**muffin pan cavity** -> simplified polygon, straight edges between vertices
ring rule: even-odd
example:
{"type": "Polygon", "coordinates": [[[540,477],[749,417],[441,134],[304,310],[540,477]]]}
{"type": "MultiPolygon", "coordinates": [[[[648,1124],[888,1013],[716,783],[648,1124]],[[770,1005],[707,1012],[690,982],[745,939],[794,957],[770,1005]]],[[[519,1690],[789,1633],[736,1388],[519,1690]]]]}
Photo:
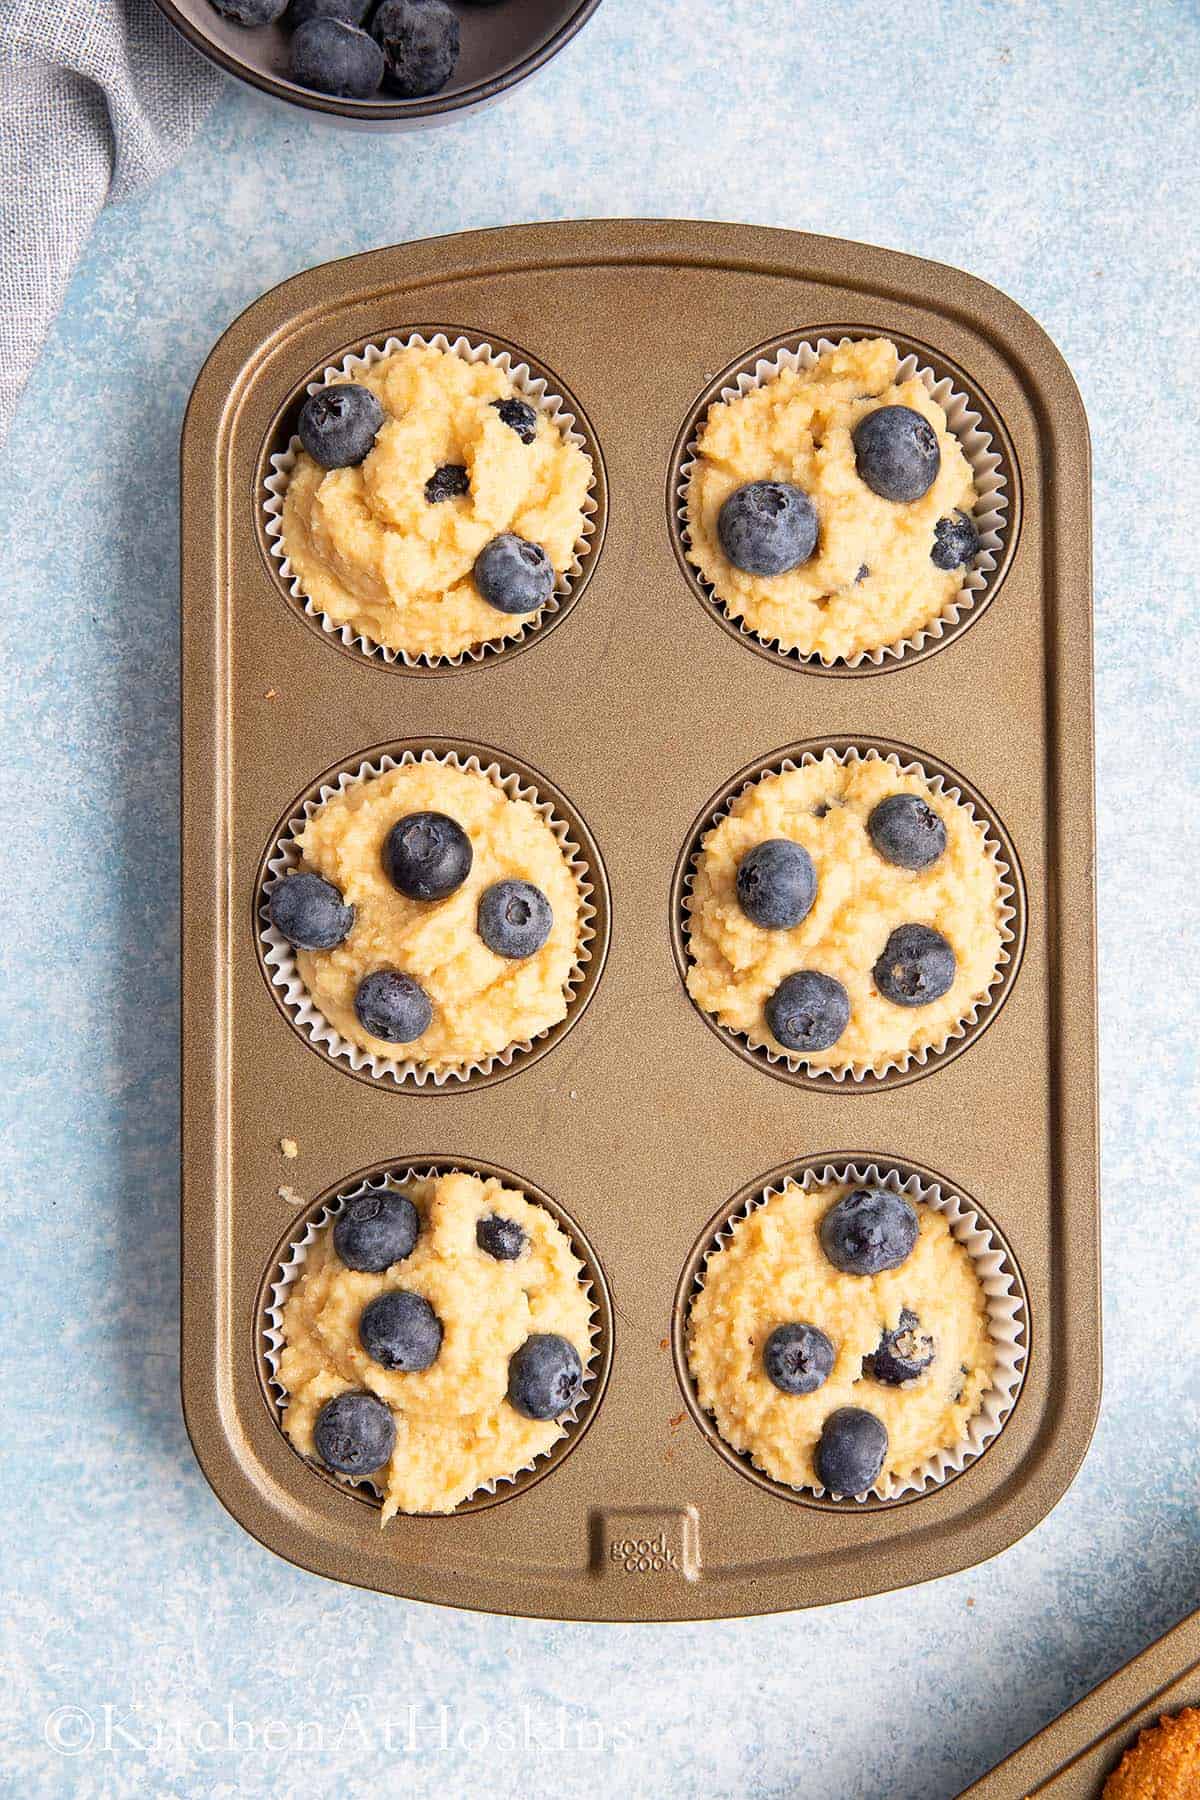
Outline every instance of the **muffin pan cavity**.
{"type": "MultiPolygon", "coordinates": [[[[258,300],[217,343],[193,391],[183,438],[183,1396],[201,1466],[227,1509],[261,1542],[310,1571],[411,1599],[552,1619],[670,1620],[741,1616],[841,1601],[949,1574],[1000,1552],[1045,1516],[1070,1484],[1090,1440],[1100,1388],[1095,1076],[1089,493],[1086,420],[1071,375],[1037,325],[996,291],[944,267],[827,238],[697,222],[613,221],[505,228],[376,251],[299,275],[258,300]],[[290,1249],[353,1184],[414,1167],[493,1168],[562,1207],[597,1297],[598,1375],[564,1448],[449,1514],[387,1510],[307,1463],[280,1429],[263,1320],[290,1249]],[[858,1502],[780,1488],[715,1442],[680,1362],[684,1307],[714,1232],[778,1174],[867,1162],[939,1190],[979,1216],[1013,1284],[1023,1360],[996,1431],[913,1490],[858,1502]],[[842,683],[741,633],[696,588],[678,529],[679,478],[697,418],[715,394],[779,350],[853,333],[887,338],[967,399],[996,458],[1007,511],[970,605],[935,641],[845,672],[889,677],[842,683]],[[569,413],[593,457],[592,526],[563,606],[512,645],[448,666],[409,665],[325,630],[282,581],[266,510],[308,386],[375,347],[438,335],[524,366],[569,413]],[[835,1078],[757,1049],[700,1015],[687,989],[687,879],[700,838],[747,781],[824,751],[913,766],[975,816],[1002,877],[997,928],[990,881],[963,882],[985,910],[910,912],[892,877],[871,891],[890,926],[989,920],[955,952],[977,994],[999,930],[1003,952],[971,1018],[905,1064],[835,1078]],[[310,838],[310,861],[363,915],[340,960],[294,954],[271,930],[268,897],[297,865],[297,835],[324,798],[404,761],[448,760],[543,804],[584,894],[586,935],[563,1020],[483,1065],[431,1069],[358,1051],[320,1016],[318,995],[350,1031],[363,972],[425,973],[437,1021],[489,987],[476,889],[420,961],[421,915],[390,924],[375,862],[393,822],[346,805],[310,838]],[[460,926],[472,979],[433,988],[457,959],[460,926]],[[343,811],[364,828],[348,856],[343,811]]],[[[524,1013],[494,1010],[425,1043],[433,1055],[468,1055],[524,1013]]],[[[824,973],[879,1006],[858,977],[873,924],[859,910],[853,949],[824,973]]],[[[809,854],[861,863],[864,840],[829,822],[809,854]]],[[[308,933],[328,942],[345,924],[337,900],[311,885],[290,898],[324,904],[308,933]]],[[[474,858],[509,851],[458,796],[474,858]]],[[[485,880],[555,881],[533,852],[485,880]]],[[[458,1495],[475,1465],[456,1460],[457,1484],[407,1490],[415,1506],[458,1495]]],[[[852,1055],[877,1060],[877,1037],[861,1012],[852,1055]]],[[[467,428],[437,456],[440,468],[466,466],[467,428]]],[[[416,809],[453,813],[448,786],[421,792],[416,809]]],[[[968,490],[954,460],[936,513],[968,490]]],[[[879,802],[864,781],[852,801],[864,819],[879,802]]],[[[791,1481],[810,1464],[771,1460],[791,1481]]]]}

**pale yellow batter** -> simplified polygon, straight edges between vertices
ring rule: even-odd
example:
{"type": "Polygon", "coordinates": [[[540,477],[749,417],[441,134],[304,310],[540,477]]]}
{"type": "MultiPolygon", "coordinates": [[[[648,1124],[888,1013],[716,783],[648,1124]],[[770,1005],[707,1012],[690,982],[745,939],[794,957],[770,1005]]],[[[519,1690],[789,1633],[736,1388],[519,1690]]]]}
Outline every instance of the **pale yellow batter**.
{"type": "Polygon", "coordinates": [[[809,1068],[872,1070],[944,1041],[996,981],[1001,950],[999,872],[980,826],[966,808],[880,758],[842,764],[830,751],[814,764],[763,778],[740,797],[702,842],[688,904],[689,991],[700,1007],[754,1044],[787,1054],[768,1029],[763,1006],[786,976],[808,968],[833,977],[845,987],[852,1007],[848,1025],[835,1045],[802,1059],[809,1068]],[[815,903],[805,919],[792,929],[766,930],[752,923],[738,904],[735,883],[738,862],[752,846],[771,838],[790,838],[810,852],[818,881],[815,903]],[[956,952],[955,981],[940,999],[913,1008],[895,1004],[876,991],[872,972],[892,930],[907,922],[940,930],[956,952]],[[918,793],[945,823],[947,849],[927,871],[911,872],[883,860],[865,829],[870,812],[883,797],[898,792],[918,793]]]}
{"type": "Polygon", "coordinates": [[[405,1188],[420,1214],[421,1230],[411,1255],[385,1272],[350,1271],[337,1256],[329,1229],[314,1244],[283,1308],[278,1380],[288,1395],[283,1429],[303,1455],[314,1456],[313,1425],[325,1402],[348,1389],[368,1389],[392,1409],[397,1432],[393,1457],[372,1479],[384,1496],[383,1523],[396,1512],[447,1513],[486,1482],[514,1474],[548,1451],[565,1431],[560,1420],[534,1421],[516,1412],[506,1401],[509,1358],[532,1333],[557,1333],[573,1343],[586,1369],[593,1307],[583,1283],[583,1270],[564,1231],[544,1209],[496,1181],[455,1173],[415,1182],[405,1188]],[[389,1372],[366,1354],[357,1332],[363,1308],[380,1293],[396,1287],[415,1293],[429,1301],[444,1328],[440,1352],[430,1367],[420,1372],[389,1372]],[[476,1224],[490,1212],[518,1222],[529,1242],[514,1261],[498,1261],[476,1245],[476,1224]]]}
{"type": "Polygon", "coordinates": [[[919,377],[897,382],[899,354],[889,339],[855,341],[823,354],[808,373],[786,369],[748,394],[711,406],[702,430],[686,502],[692,559],[729,614],[767,641],[830,662],[898,644],[940,618],[962,587],[965,570],[942,571],[930,560],[936,522],[958,510],[972,512],[977,498],[972,471],[941,410],[919,377]],[[810,561],[778,577],[753,576],[731,565],[718,542],[717,521],[721,506],[735,488],[759,480],[785,480],[804,490],[820,519],[817,548],[810,561]],[[921,413],[936,430],[941,453],[940,471],[925,497],[911,503],[894,503],[875,494],[858,475],[851,433],[864,414],[883,405],[902,405],[921,413]]]}
{"type": "Polygon", "coordinates": [[[282,544],[302,591],[337,625],[347,624],[376,642],[412,655],[454,656],[477,644],[518,636],[535,615],[508,615],[485,603],[471,572],[479,552],[493,538],[508,531],[542,546],[559,576],[570,568],[583,529],[585,501],[592,476],[591,461],[547,415],[539,412],[535,440],[527,446],[490,403],[514,395],[511,379],[490,361],[472,363],[453,353],[414,344],[353,375],[354,382],[374,391],[386,414],[373,448],[361,465],[327,471],[301,451],[286,488],[282,519],[282,544]],[[425,483],[446,464],[465,466],[470,480],[470,493],[431,504],[425,497],[425,483]]]}
{"type": "Polygon", "coordinates": [[[706,1261],[702,1289],[690,1307],[687,1357],[701,1405],[712,1414],[723,1439],[773,1478],[799,1488],[818,1485],[813,1457],[825,1419],[843,1405],[873,1412],[887,1427],[889,1444],[880,1483],[905,1479],[936,1451],[957,1445],[991,1384],[995,1357],[987,1326],[986,1299],[966,1250],[954,1240],[944,1215],[916,1202],[920,1231],[912,1253],[900,1267],[870,1278],[842,1274],[825,1259],[817,1232],[821,1218],[853,1185],[845,1182],[806,1190],[790,1182],[783,1191],[735,1222],[730,1238],[706,1261]],[[774,1327],[788,1322],[814,1324],[832,1340],[836,1354],[831,1374],[820,1388],[808,1395],[786,1394],[773,1385],[762,1367],[762,1349],[774,1327]],[[877,1349],[883,1331],[895,1329],[903,1308],[916,1313],[924,1330],[935,1338],[935,1359],[916,1381],[897,1387],[879,1383],[863,1372],[863,1359],[877,1349]]]}
{"type": "Polygon", "coordinates": [[[475,1063],[546,1031],[566,1015],[568,979],[577,956],[582,898],[574,873],[552,830],[531,802],[510,798],[486,775],[440,763],[414,763],[359,781],[321,806],[300,833],[301,868],[314,870],[335,884],[356,914],[348,939],[330,952],[297,952],[298,971],[316,1007],[342,1036],[385,1060],[412,1060],[434,1069],[475,1063]],[[398,892],[383,870],[382,847],[391,827],[403,816],[429,809],[454,818],[470,838],[474,863],[463,885],[441,902],[412,901],[398,892]],[[482,890],[508,877],[532,882],[548,897],[555,917],[549,939],[533,956],[515,960],[496,955],[478,935],[477,910],[482,890]],[[387,1043],[365,1032],[354,1011],[354,996],[365,974],[387,967],[414,977],[434,1007],[430,1027],[408,1044],[387,1043]]]}

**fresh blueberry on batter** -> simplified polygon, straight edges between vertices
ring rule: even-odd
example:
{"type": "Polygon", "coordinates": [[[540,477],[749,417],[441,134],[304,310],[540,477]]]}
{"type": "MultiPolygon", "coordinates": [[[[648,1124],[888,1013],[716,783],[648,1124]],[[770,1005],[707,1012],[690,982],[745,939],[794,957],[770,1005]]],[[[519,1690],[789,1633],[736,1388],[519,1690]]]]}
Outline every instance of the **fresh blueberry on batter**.
{"type": "Polygon", "coordinates": [[[527,1234],[518,1222],[491,1212],[481,1217],[476,1224],[476,1241],[479,1248],[496,1260],[513,1261],[520,1257],[528,1242],[527,1234]]]}
{"type": "Polygon", "coordinates": [[[469,837],[456,820],[439,811],[422,811],[403,816],[391,827],[383,847],[383,866],[388,878],[400,893],[413,900],[427,902],[442,900],[458,889],[469,875],[473,862],[473,850],[469,837]]]}
{"type": "Polygon", "coordinates": [[[874,807],[868,819],[867,828],[872,844],[880,856],[893,865],[913,871],[928,869],[946,851],[947,833],[943,820],[920,796],[910,793],[897,793],[886,797],[874,807]]]}
{"type": "Polygon", "coordinates": [[[904,1197],[884,1188],[859,1188],[844,1196],[824,1214],[819,1231],[822,1249],[829,1262],[842,1273],[870,1277],[904,1264],[916,1244],[919,1228],[916,1212],[904,1197]]]}
{"type": "Polygon", "coordinates": [[[574,1346],[561,1335],[550,1333],[534,1333],[510,1357],[507,1399],[515,1411],[530,1419],[547,1420],[558,1417],[574,1405],[582,1392],[583,1374],[581,1359],[574,1346]]]}
{"type": "Polygon", "coordinates": [[[288,0],[209,0],[215,10],[247,27],[256,27],[271,23],[281,16],[288,0]]]}
{"type": "Polygon", "coordinates": [[[532,883],[511,879],[492,884],[480,897],[477,915],[477,928],[483,941],[495,954],[510,959],[522,959],[535,954],[547,942],[553,927],[553,910],[545,894],[532,883]]]}
{"type": "Polygon", "coordinates": [[[428,995],[411,976],[392,969],[371,971],[359,984],[354,1001],[355,1013],[364,1030],[372,1036],[391,1043],[409,1043],[420,1037],[432,1022],[433,1010],[428,995]]]}
{"type": "Polygon", "coordinates": [[[852,434],[859,476],[874,493],[892,502],[912,502],[921,499],[934,483],[940,468],[941,456],[935,429],[921,414],[906,406],[892,405],[875,409],[859,421],[852,434]]]}
{"type": "Polygon", "coordinates": [[[446,464],[438,467],[424,485],[424,495],[427,503],[434,505],[452,498],[467,495],[470,490],[469,474],[464,465],[446,464]]]}
{"type": "Polygon", "coordinates": [[[877,1350],[863,1359],[863,1371],[872,1379],[883,1384],[897,1386],[917,1379],[934,1361],[935,1347],[933,1336],[922,1330],[919,1316],[907,1308],[902,1308],[898,1325],[894,1330],[884,1330],[877,1350]]]}
{"type": "Polygon", "coordinates": [[[717,530],[723,552],[734,566],[752,575],[773,576],[787,572],[808,561],[817,546],[818,516],[809,496],[792,484],[773,480],[749,483],[730,493],[718,513],[717,530]]]}
{"type": "Polygon", "coordinates": [[[522,442],[527,445],[532,444],[536,436],[537,416],[535,409],[529,404],[514,397],[504,399],[493,400],[490,404],[497,410],[503,423],[516,433],[522,442]]]}
{"type": "Polygon", "coordinates": [[[873,1414],[859,1408],[843,1407],[832,1413],[825,1421],[815,1455],[816,1472],[821,1485],[834,1494],[857,1495],[868,1491],[879,1478],[888,1449],[888,1435],[885,1424],[873,1414]]]}
{"type": "Polygon", "coordinates": [[[765,1373],[776,1388],[788,1394],[799,1395],[813,1393],[827,1380],[835,1360],[834,1346],[826,1334],[808,1322],[784,1323],[773,1330],[764,1345],[763,1362],[765,1373]]]}
{"type": "Polygon", "coordinates": [[[928,1004],[944,995],[953,984],[957,967],[954,951],[945,937],[935,929],[921,924],[904,924],[893,930],[873,970],[875,985],[884,998],[898,1005],[913,1007],[928,1004]]]}
{"type": "Polygon", "coordinates": [[[459,56],[460,36],[458,20],[444,0],[382,0],[370,27],[385,54],[387,86],[404,99],[434,94],[444,87],[453,72],[459,56]]]}
{"type": "Polygon", "coordinates": [[[308,398],[300,412],[297,429],[304,448],[321,467],[328,469],[359,465],[370,452],[384,419],[383,407],[372,391],[355,383],[337,383],[319,390],[308,398]]]}
{"type": "Polygon", "coordinates": [[[817,878],[811,857],[804,847],[788,839],[768,839],[750,849],[739,861],[736,878],[736,891],[740,908],[753,923],[766,929],[787,929],[799,924],[811,909],[817,893],[817,878]]]}
{"type": "Polygon", "coordinates": [[[366,98],[378,89],[384,73],[384,56],[374,38],[357,26],[335,17],[313,17],[295,30],[289,49],[289,73],[295,82],[315,91],[346,98],[366,98]]]}
{"type": "Polygon", "coordinates": [[[374,1396],[362,1391],[347,1391],[326,1402],[316,1417],[313,1430],[315,1449],[320,1460],[329,1468],[346,1475],[365,1476],[377,1470],[390,1459],[395,1445],[396,1430],[392,1413],[386,1405],[374,1396]]]}
{"type": "Polygon", "coordinates": [[[393,1190],[368,1192],[349,1201],[333,1227],[333,1245],[338,1256],[348,1268],[363,1272],[381,1272],[409,1256],[417,1242],[420,1226],[418,1211],[408,1196],[393,1190]]]}
{"type": "Polygon", "coordinates": [[[418,1372],[431,1366],[440,1351],[443,1335],[442,1325],[430,1303],[422,1296],[406,1290],[392,1290],[379,1295],[364,1308],[359,1325],[359,1337],[363,1348],[374,1361],[389,1371],[418,1372]]]}
{"type": "Polygon", "coordinates": [[[850,1002],[845,987],[834,978],[816,970],[803,970],[786,977],[767,1001],[764,1009],[767,1023],[778,1042],[792,1052],[812,1053],[830,1048],[841,1037],[850,1019],[850,1002]]]}
{"type": "Polygon", "coordinates": [[[934,543],[930,559],[940,570],[947,571],[970,564],[974,559],[980,546],[980,535],[973,519],[960,509],[951,517],[945,517],[937,521],[934,530],[934,543]]]}
{"type": "Polygon", "coordinates": [[[344,941],[353,926],[355,914],[354,907],[344,904],[340,889],[312,871],[289,875],[274,888],[268,902],[268,915],[273,926],[293,947],[311,951],[332,949],[344,941]]]}
{"type": "Polygon", "coordinates": [[[533,612],[544,606],[553,594],[555,578],[553,566],[543,548],[512,533],[502,533],[485,545],[474,565],[474,579],[480,594],[486,603],[507,614],[521,614],[533,612]]]}

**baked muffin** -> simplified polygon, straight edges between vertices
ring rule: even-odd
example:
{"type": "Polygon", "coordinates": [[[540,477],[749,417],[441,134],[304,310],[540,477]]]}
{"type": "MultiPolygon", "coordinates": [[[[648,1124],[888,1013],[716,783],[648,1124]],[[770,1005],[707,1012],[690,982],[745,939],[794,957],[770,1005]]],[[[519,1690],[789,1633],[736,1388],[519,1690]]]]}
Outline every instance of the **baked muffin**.
{"type": "Polygon", "coordinates": [[[700,1403],[712,1415],[722,1439],[774,1479],[794,1487],[858,1496],[908,1479],[931,1457],[960,1443],[992,1382],[996,1354],[989,1334],[986,1297],[967,1250],[956,1240],[943,1213],[884,1187],[856,1187],[848,1181],[805,1187],[792,1181],[735,1221],[705,1262],[701,1287],[689,1310],[686,1354],[700,1403]]]}
{"type": "Polygon", "coordinates": [[[1103,1800],[1196,1800],[1200,1793],[1200,1709],[1188,1708],[1175,1715],[1162,1715],[1157,1725],[1144,1730],[1107,1779],[1103,1792],[1103,1800]]]}
{"type": "Polygon", "coordinates": [[[785,367],[755,388],[712,405],[699,432],[685,501],[691,559],[730,617],[772,645],[829,663],[897,646],[934,624],[957,599],[981,543],[974,516],[979,499],[972,469],[939,404],[919,376],[899,380],[899,353],[890,339],[852,341],[823,353],[809,371],[785,367]]]}
{"type": "Polygon", "coordinates": [[[299,418],[301,449],[285,486],[280,542],[299,587],[329,620],[410,657],[454,657],[478,645],[519,636],[550,600],[558,582],[572,566],[584,530],[585,504],[593,473],[590,459],[551,416],[523,400],[500,365],[417,343],[395,352],[348,378],[339,376],[307,400],[299,418]]]}
{"type": "Polygon", "coordinates": [[[297,837],[301,865],[273,888],[267,904],[271,923],[296,951],[296,968],[314,1006],[342,1038],[384,1061],[402,1059],[435,1071],[472,1066],[541,1035],[566,1016],[571,978],[580,950],[583,896],[567,853],[545,817],[531,801],[510,795],[487,775],[446,760],[413,762],[357,780],[319,805],[297,837]]]}
{"type": "Polygon", "coordinates": [[[369,1480],[383,1496],[383,1523],[397,1512],[444,1514],[480,1488],[524,1469],[554,1445],[583,1394],[591,1348],[592,1302],[569,1237],[545,1209],[494,1179],[456,1172],[368,1190],[353,1198],[310,1247],[282,1307],[276,1376],[287,1397],[282,1426],[296,1448],[346,1479],[369,1480]]]}
{"type": "Polygon", "coordinates": [[[702,841],[687,898],[688,990],[700,1008],[749,1041],[811,1070],[878,1072],[945,1043],[972,1015],[998,977],[1003,945],[1001,871],[988,839],[972,813],[920,773],[879,756],[841,758],[830,750],[813,763],[763,776],[740,795],[702,841]]]}

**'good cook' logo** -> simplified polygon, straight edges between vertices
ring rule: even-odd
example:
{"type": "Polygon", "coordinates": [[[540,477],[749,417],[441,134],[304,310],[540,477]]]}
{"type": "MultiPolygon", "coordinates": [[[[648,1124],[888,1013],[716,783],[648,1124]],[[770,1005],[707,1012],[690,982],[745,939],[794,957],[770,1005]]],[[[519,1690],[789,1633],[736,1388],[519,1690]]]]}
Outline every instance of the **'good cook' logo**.
{"type": "Polygon", "coordinates": [[[679,1565],[676,1551],[667,1545],[665,1533],[661,1531],[652,1537],[627,1537],[611,1540],[609,1547],[610,1561],[628,1574],[679,1573],[679,1565]]]}

